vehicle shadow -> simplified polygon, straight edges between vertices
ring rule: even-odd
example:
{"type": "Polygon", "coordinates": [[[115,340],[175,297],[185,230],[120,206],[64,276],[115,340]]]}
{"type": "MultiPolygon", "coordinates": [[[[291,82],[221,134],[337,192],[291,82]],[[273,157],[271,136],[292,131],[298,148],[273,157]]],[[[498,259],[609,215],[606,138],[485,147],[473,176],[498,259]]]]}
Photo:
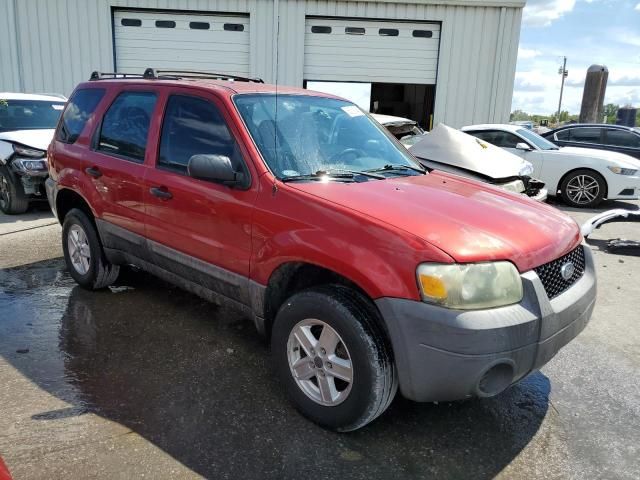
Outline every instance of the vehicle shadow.
{"type": "Polygon", "coordinates": [[[549,197],[546,202],[551,205],[560,208],[564,211],[569,212],[579,212],[597,214],[609,210],[616,209],[637,210],[639,207],[636,201],[612,200],[605,200],[595,208],[580,208],[568,206],[559,197],[549,197]]]}
{"type": "Polygon", "coordinates": [[[221,309],[145,274],[126,271],[116,288],[92,293],[73,285],[60,259],[14,269],[0,270],[0,308],[9,314],[0,324],[0,354],[26,377],[46,391],[72,404],[71,408],[34,414],[32,421],[63,419],[91,412],[125,425],[195,472],[207,478],[298,478],[312,471],[315,478],[335,477],[352,478],[492,478],[511,462],[536,434],[549,408],[550,381],[539,371],[495,398],[443,404],[417,404],[398,397],[386,413],[364,429],[348,434],[331,433],[305,420],[291,407],[271,372],[269,350],[250,323],[233,312],[221,309]],[[16,354],[16,348],[29,347],[29,355],[16,354]]]}

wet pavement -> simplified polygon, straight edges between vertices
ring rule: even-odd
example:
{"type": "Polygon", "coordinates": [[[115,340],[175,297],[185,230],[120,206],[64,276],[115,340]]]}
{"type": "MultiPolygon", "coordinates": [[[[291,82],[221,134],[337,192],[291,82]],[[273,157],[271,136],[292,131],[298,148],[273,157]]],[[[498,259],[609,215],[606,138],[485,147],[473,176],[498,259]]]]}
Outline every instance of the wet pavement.
{"type": "MultiPolygon", "coordinates": [[[[640,451],[640,317],[638,311],[640,259],[602,252],[603,238],[640,238],[639,224],[612,224],[593,235],[600,284],[596,311],[588,328],[542,369],[495,398],[443,404],[417,404],[397,397],[387,412],[368,427],[350,434],[337,434],[323,430],[299,416],[287,402],[271,371],[269,348],[250,323],[233,311],[221,309],[141,272],[126,270],[114,288],[91,293],[76,286],[65,270],[62,258],[50,258],[59,248],[59,227],[50,225],[0,236],[0,451],[15,479],[88,478],[336,478],[535,478],[638,478],[640,451]],[[23,235],[34,235],[47,249],[18,250],[23,235]]],[[[592,213],[571,213],[583,221],[592,213]]]]}

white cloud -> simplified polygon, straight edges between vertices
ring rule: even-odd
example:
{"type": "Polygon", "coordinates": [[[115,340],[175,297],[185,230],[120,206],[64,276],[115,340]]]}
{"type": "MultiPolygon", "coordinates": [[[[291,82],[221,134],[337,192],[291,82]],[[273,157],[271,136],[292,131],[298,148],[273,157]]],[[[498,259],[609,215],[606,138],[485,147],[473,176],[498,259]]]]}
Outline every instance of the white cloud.
{"type": "Polygon", "coordinates": [[[534,49],[529,49],[521,47],[519,47],[518,52],[518,59],[531,59],[539,56],[543,53],[541,51],[534,49]]]}
{"type": "Polygon", "coordinates": [[[573,10],[576,0],[528,0],[523,13],[523,23],[526,25],[544,27],[549,25],[567,13],[573,10]]]}
{"type": "Polygon", "coordinates": [[[640,3],[639,3],[635,6],[635,10],[640,11],[640,3]]]}

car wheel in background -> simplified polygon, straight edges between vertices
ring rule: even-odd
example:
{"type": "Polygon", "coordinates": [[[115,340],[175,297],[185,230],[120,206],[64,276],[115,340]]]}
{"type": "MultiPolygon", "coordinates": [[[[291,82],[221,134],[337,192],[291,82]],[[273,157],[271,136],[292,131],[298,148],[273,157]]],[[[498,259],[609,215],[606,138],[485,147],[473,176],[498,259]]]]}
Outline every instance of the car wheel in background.
{"type": "Polygon", "coordinates": [[[27,211],[29,204],[29,200],[24,192],[22,187],[8,169],[5,165],[0,165],[0,210],[6,214],[20,214],[27,211]]]}
{"type": "Polygon", "coordinates": [[[119,272],[119,266],[111,264],[106,258],[94,224],[84,212],[78,209],[71,209],[64,218],[62,233],[62,241],[63,251],[67,268],[76,282],[83,287],[92,290],[103,288],[109,286],[117,279],[119,272]]]}
{"type": "Polygon", "coordinates": [[[327,285],[296,293],[283,304],[276,317],[272,334],[271,345],[276,371],[294,405],[305,416],[325,427],[339,431],[355,430],[369,423],[386,410],[397,392],[397,379],[390,346],[375,321],[376,309],[368,301],[355,291],[340,285],[327,285]]]}
{"type": "Polygon", "coordinates": [[[579,169],[568,174],[562,182],[560,187],[562,198],[568,205],[576,207],[594,207],[601,203],[605,195],[606,189],[606,183],[603,177],[598,173],[592,170],[586,169],[579,169]]]}

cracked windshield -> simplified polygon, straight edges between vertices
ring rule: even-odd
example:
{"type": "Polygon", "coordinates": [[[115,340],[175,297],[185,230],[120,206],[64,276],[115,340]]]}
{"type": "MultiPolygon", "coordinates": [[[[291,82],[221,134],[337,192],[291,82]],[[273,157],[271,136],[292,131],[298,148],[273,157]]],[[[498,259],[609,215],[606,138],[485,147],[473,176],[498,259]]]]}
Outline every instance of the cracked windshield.
{"type": "Polygon", "coordinates": [[[352,179],[357,177],[382,179],[389,175],[415,175],[424,173],[423,169],[410,155],[395,144],[386,133],[357,106],[345,101],[328,98],[287,95],[241,95],[236,97],[235,102],[253,138],[265,160],[273,172],[283,180],[312,177],[352,179]]]}

